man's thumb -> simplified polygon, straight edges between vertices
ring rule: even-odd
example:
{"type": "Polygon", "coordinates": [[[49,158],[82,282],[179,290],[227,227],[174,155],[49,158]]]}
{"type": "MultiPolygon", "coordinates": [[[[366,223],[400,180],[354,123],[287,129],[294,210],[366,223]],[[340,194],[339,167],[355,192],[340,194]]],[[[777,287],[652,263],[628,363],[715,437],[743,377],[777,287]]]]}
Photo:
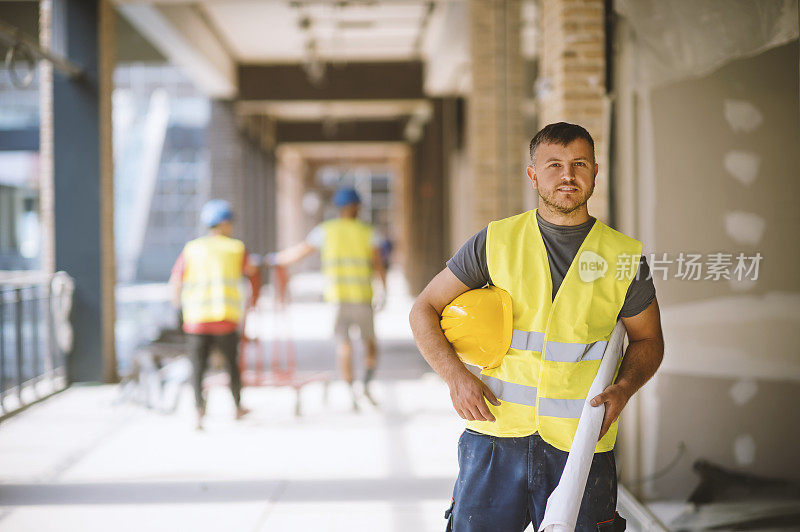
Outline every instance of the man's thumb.
{"type": "Polygon", "coordinates": [[[500,406],[501,404],[489,387],[484,384],[483,385],[483,392],[484,396],[488,399],[490,403],[496,406],[500,406]]]}
{"type": "Polygon", "coordinates": [[[604,392],[595,397],[591,400],[590,404],[595,407],[605,402],[606,398],[604,392]]]}

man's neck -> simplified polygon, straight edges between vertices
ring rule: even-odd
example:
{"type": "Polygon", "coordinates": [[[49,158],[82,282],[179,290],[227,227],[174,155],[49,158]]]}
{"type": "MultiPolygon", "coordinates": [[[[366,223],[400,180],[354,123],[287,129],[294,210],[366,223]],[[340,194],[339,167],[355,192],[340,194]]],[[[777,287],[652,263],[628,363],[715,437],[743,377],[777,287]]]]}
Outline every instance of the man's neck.
{"type": "Polygon", "coordinates": [[[566,214],[553,209],[541,202],[537,211],[540,217],[551,224],[562,226],[576,226],[591,220],[586,205],[570,213],[566,214]]]}

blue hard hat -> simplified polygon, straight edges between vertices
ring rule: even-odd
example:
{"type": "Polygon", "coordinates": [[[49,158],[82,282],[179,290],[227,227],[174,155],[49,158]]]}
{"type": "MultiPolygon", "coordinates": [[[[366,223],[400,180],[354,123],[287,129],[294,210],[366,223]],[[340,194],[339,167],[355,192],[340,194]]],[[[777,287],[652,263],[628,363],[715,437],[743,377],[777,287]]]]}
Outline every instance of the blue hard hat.
{"type": "Polygon", "coordinates": [[[352,204],[357,204],[361,203],[360,197],[354,188],[350,187],[345,187],[337,190],[333,197],[334,206],[341,207],[352,204]]]}
{"type": "Polygon", "coordinates": [[[212,199],[204,204],[201,210],[200,217],[201,223],[208,228],[214,227],[225,221],[230,221],[233,217],[231,206],[227,201],[219,199],[212,199]]]}

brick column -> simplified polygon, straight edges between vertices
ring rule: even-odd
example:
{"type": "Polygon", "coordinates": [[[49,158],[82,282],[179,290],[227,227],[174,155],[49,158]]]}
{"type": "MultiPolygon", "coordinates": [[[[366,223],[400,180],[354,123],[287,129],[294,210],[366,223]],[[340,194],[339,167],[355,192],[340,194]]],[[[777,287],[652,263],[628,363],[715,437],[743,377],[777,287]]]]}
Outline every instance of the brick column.
{"type": "Polygon", "coordinates": [[[306,236],[307,230],[305,216],[302,206],[302,199],[306,189],[307,162],[297,150],[287,146],[278,146],[277,153],[276,190],[277,202],[277,239],[278,249],[285,249],[302,241],[306,236]]]}
{"type": "Polygon", "coordinates": [[[523,115],[522,108],[524,65],[520,50],[521,26],[521,3],[517,0],[499,1],[471,0],[470,5],[470,33],[472,89],[468,99],[467,128],[472,172],[461,185],[472,191],[469,200],[471,204],[464,206],[470,214],[471,227],[466,227],[460,232],[463,236],[478,230],[491,220],[521,213],[523,192],[526,185],[524,170],[525,164],[525,147],[529,139],[523,137],[523,115]]]}
{"type": "Polygon", "coordinates": [[[605,100],[605,47],[604,0],[542,0],[540,13],[541,29],[541,55],[538,104],[541,127],[552,122],[563,121],[580,124],[591,133],[595,141],[597,161],[600,166],[595,192],[589,204],[591,214],[602,220],[607,220],[609,211],[608,166],[608,121],[605,100]]]}

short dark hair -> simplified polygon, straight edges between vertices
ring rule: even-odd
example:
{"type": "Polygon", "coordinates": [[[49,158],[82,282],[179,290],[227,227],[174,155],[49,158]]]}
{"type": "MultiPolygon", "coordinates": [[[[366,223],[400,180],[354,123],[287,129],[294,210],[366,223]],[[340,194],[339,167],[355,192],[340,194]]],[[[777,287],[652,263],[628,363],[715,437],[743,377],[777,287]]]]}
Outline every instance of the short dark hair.
{"type": "Polygon", "coordinates": [[[536,150],[540,144],[557,144],[565,146],[578,139],[585,139],[590,145],[592,150],[593,160],[597,160],[594,154],[594,143],[593,139],[587,130],[579,125],[563,122],[559,122],[550,124],[541,129],[531,140],[529,150],[531,161],[534,162],[534,155],[536,150]]]}

